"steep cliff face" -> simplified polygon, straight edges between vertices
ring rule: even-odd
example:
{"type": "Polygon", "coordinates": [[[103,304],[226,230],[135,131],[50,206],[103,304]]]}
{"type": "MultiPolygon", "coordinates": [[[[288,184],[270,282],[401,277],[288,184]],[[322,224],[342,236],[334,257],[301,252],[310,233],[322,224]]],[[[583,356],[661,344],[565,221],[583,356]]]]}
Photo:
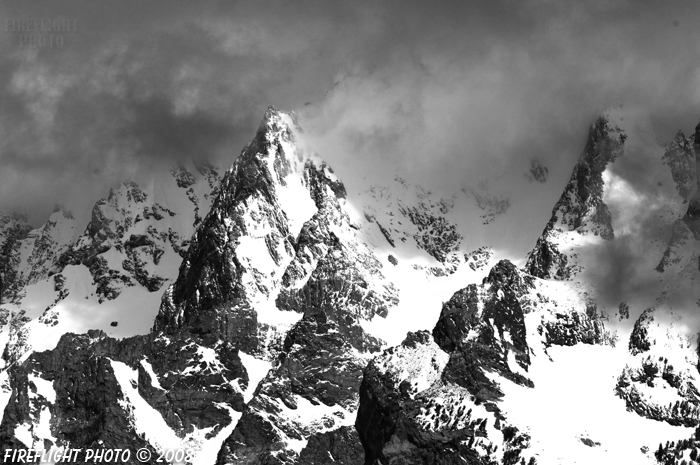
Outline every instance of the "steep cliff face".
{"type": "Polygon", "coordinates": [[[678,132],[673,142],[668,146],[663,158],[664,163],[669,166],[679,194],[684,204],[688,203],[683,215],[675,221],[667,247],[656,269],[659,273],[671,268],[671,274],[677,273],[679,269],[686,268],[693,258],[696,240],[700,240],[700,227],[698,227],[698,206],[700,192],[697,187],[700,180],[697,173],[698,169],[697,161],[700,156],[700,142],[696,142],[700,131],[700,123],[696,128],[696,133],[689,138],[685,137],[682,131],[678,132]]]}
{"type": "Polygon", "coordinates": [[[665,249],[655,269],[662,288],[660,294],[653,305],[661,315],[672,313],[684,314],[696,312],[700,305],[700,236],[698,222],[697,206],[700,201],[700,178],[698,174],[698,159],[700,159],[700,124],[697,125],[694,135],[686,139],[680,130],[664,158],[668,160],[682,202],[665,249]],[[672,156],[668,157],[669,152],[672,156]]]}
{"type": "MultiPolygon", "coordinates": [[[[697,243],[687,221],[696,192],[695,136],[687,140],[681,133],[659,156],[659,168],[668,170],[674,191],[657,194],[675,207],[661,222],[680,212],[669,246],[657,271],[664,271],[653,309],[643,313],[634,327],[627,329],[630,307],[627,302],[620,303],[620,322],[614,324],[631,338],[619,345],[616,331],[609,326],[609,316],[591,277],[598,272],[596,258],[602,250],[618,248],[613,227],[618,215],[634,218],[634,212],[623,211],[619,196],[625,181],[612,165],[622,154],[628,136],[616,124],[623,119],[614,111],[599,118],[591,128],[586,147],[523,271],[503,262],[496,265],[480,287],[473,284],[453,294],[445,304],[431,335],[417,332],[399,346],[384,351],[365,368],[356,427],[366,453],[366,463],[524,463],[533,457],[539,463],[580,463],[630,461],[654,464],[655,457],[650,448],[656,441],[682,437],[686,429],[697,426],[697,341],[692,331],[693,321],[681,322],[679,314],[696,305],[698,276],[697,243]],[[604,427],[600,415],[608,416],[619,430],[604,427]],[[421,409],[434,413],[424,422],[421,409]],[[634,441],[623,437],[632,430],[636,431],[634,441]],[[426,386],[413,386],[417,379],[426,380],[426,386]]],[[[657,280],[653,266],[637,272],[649,281],[657,280]]],[[[633,312],[644,299],[634,295],[633,312]]],[[[693,442],[684,441],[686,460],[693,442]]],[[[629,240],[630,231],[621,230],[621,240],[629,240]]],[[[646,249],[649,255],[659,249],[649,244],[646,249]]],[[[673,225],[673,218],[662,227],[673,225]]]]}
{"type": "Polygon", "coordinates": [[[22,264],[22,247],[32,228],[26,223],[26,218],[16,214],[4,214],[0,216],[0,303],[12,303],[20,300],[25,282],[22,264]]]}
{"type": "Polygon", "coordinates": [[[0,306],[0,312],[3,316],[0,320],[0,345],[2,352],[0,368],[16,360],[28,350],[30,336],[26,325],[41,314],[36,311],[32,312],[26,303],[35,301],[36,290],[43,289],[49,297],[39,304],[44,311],[43,322],[48,326],[55,326],[55,315],[49,310],[68,295],[63,275],[52,275],[61,254],[70,248],[78,235],[75,220],[69,212],[58,209],[41,228],[33,229],[26,223],[26,219],[17,215],[4,215],[0,221],[0,306]]]}
{"type": "Polygon", "coordinates": [[[479,286],[471,285],[457,292],[444,305],[439,319],[432,332],[411,333],[400,346],[388,349],[370,363],[364,371],[356,426],[366,453],[366,463],[493,463],[516,464],[535,456],[528,449],[530,437],[509,421],[503,383],[537,389],[529,374],[532,357],[547,357],[547,349],[554,345],[597,344],[614,344],[614,336],[606,330],[600,317],[586,313],[587,304],[565,285],[553,293],[552,284],[521,272],[509,261],[500,261],[479,286]]]}
{"type": "Polygon", "coordinates": [[[220,339],[232,341],[258,360],[274,363],[252,398],[218,456],[221,463],[283,463],[297,460],[309,437],[352,424],[362,367],[367,363],[366,354],[378,350],[381,342],[364,332],[359,321],[385,316],[398,301],[396,290],[382,273],[382,265],[351,221],[345,206],[345,188],[330,168],[314,154],[305,152],[297,143],[294,123],[288,115],[269,109],[256,136],[223,179],[221,193],[192,242],[176,283],[166,294],[154,329],[169,335],[185,331],[210,344],[220,339]]]}
{"type": "MultiPolygon", "coordinates": [[[[30,355],[30,344],[14,336],[12,361],[23,362],[4,372],[8,412],[3,421],[2,442],[30,446],[46,441],[54,446],[89,447],[101,439],[104,444],[129,443],[134,435],[154,447],[190,447],[202,454],[207,450],[219,451],[220,463],[286,463],[334,452],[354,460],[360,450],[357,435],[348,430],[354,420],[362,371],[370,355],[379,350],[383,342],[364,331],[360,322],[385,317],[398,302],[398,291],[382,272],[384,266],[348,213],[343,184],[318,156],[305,150],[297,139],[298,129],[290,116],[269,108],[255,137],[216,187],[213,168],[194,173],[181,166],[171,171],[174,188],[195,207],[185,221],[153,191],[146,191],[129,182],[96,205],[87,232],[58,259],[56,285],[72,291],[76,284],[63,276],[75,268],[88,267],[101,303],[122,302],[133,285],[154,293],[172,276],[174,253],[183,258],[176,280],[166,289],[151,334],[118,340],[100,331],[84,336],[66,335],[55,349],[30,355]],[[91,432],[93,425],[55,421],[41,434],[33,432],[38,418],[14,410],[41,411],[43,399],[29,402],[31,386],[21,381],[28,366],[43,383],[57,383],[52,367],[65,364],[87,380],[87,390],[93,384],[108,385],[109,392],[93,410],[116,409],[104,428],[91,432]],[[210,212],[203,218],[199,217],[197,185],[212,188],[205,194],[214,196],[210,212]],[[141,420],[152,416],[163,425],[164,436],[149,436],[141,420]],[[72,359],[70,354],[91,352],[90,363],[98,367],[85,372],[81,356],[72,359]],[[174,227],[187,223],[194,233],[189,241],[174,227]],[[33,433],[18,439],[15,432],[26,429],[33,433]],[[70,436],[71,427],[84,432],[70,436]]],[[[59,394],[50,411],[63,418],[63,392],[59,394]]],[[[88,393],[77,393],[91,403],[88,393]]]]}
{"type": "Polygon", "coordinates": [[[33,350],[44,350],[54,348],[63,333],[74,332],[79,333],[91,329],[101,329],[113,336],[124,337],[148,333],[157,312],[161,288],[177,276],[177,269],[197,224],[197,209],[209,209],[211,197],[217,193],[219,179],[216,168],[207,164],[193,164],[187,167],[180,165],[167,172],[155,176],[148,185],[140,186],[132,182],[125,183],[94,205],[89,225],[82,231],[69,211],[57,210],[42,227],[33,230],[17,218],[6,221],[3,230],[12,231],[2,243],[6,246],[5,296],[2,305],[11,324],[0,324],[0,346],[3,350],[0,366],[5,366],[18,361],[33,350]]]}
{"type": "MultiPolygon", "coordinates": [[[[348,296],[357,316],[370,319],[374,313],[385,313],[395,298],[390,285],[382,282],[381,265],[357,236],[343,207],[345,194],[344,187],[329,167],[316,156],[295,145],[294,124],[289,116],[269,109],[255,138],[246,148],[224,177],[220,194],[192,241],[176,282],[166,294],[154,329],[172,333],[184,328],[214,338],[230,336],[234,326],[232,316],[241,307],[250,306],[258,315],[269,311],[273,322],[278,311],[272,304],[277,300],[284,311],[304,312],[304,307],[324,298],[313,294],[313,288],[330,279],[349,285],[349,289],[338,289],[335,297],[348,296]],[[323,276],[323,269],[333,265],[333,276],[323,276]]],[[[298,317],[288,315],[279,318],[295,321],[298,317]]],[[[264,351],[262,347],[249,349],[264,351]]]]}
{"type": "Polygon", "coordinates": [[[610,116],[602,115],[590,128],[586,146],[577,163],[561,197],[554,207],[551,218],[528,259],[526,269],[532,275],[544,278],[569,279],[581,271],[584,265],[573,250],[581,243],[593,240],[612,240],[614,236],[610,211],[603,199],[605,186],[604,174],[608,165],[623,155],[626,134],[612,122],[610,116]]]}
{"type": "MultiPolygon", "coordinates": [[[[697,344],[690,319],[676,318],[696,290],[699,271],[693,221],[696,141],[679,134],[657,161],[667,164],[669,191],[679,204],[676,227],[660,270],[645,270],[660,280],[664,292],[634,324],[622,316],[640,311],[636,300],[620,306],[620,319],[611,322],[582,270],[593,265],[585,250],[616,242],[608,189],[617,174],[610,166],[622,153],[626,137],[608,113],[591,127],[585,150],[524,269],[497,258],[498,248],[487,241],[514,218],[507,199],[471,186],[453,195],[439,195],[399,178],[361,193],[355,203],[331,168],[307,147],[293,116],[269,108],[254,138],[221,178],[210,165],[177,166],[149,185],[124,184],[94,206],[91,222],[83,233],[69,214],[58,210],[42,228],[32,230],[17,216],[0,219],[1,275],[9,285],[0,306],[0,345],[4,347],[0,369],[1,448],[112,447],[189,450],[193,464],[443,464],[654,463],[653,443],[688,436],[699,423],[697,344]],[[619,344],[616,329],[631,337],[619,344]]],[[[686,440],[682,446],[662,448],[663,457],[689,455],[693,441],[686,440]]]]}
{"type": "MultiPolygon", "coordinates": [[[[90,331],[83,335],[65,334],[54,350],[34,353],[23,363],[9,368],[7,407],[0,428],[0,443],[3,448],[29,447],[48,450],[58,447],[87,448],[148,448],[156,459],[158,450],[189,450],[196,464],[212,455],[208,449],[220,445],[226,435],[225,426],[240,414],[250,382],[236,350],[224,342],[212,348],[202,346],[191,340],[159,338],[144,336],[116,340],[99,331],[90,331]]],[[[132,455],[130,463],[141,463],[132,455]]]]}
{"type": "Polygon", "coordinates": [[[144,447],[147,443],[134,431],[127,412],[119,407],[124,400],[115,372],[109,360],[95,355],[93,337],[98,335],[93,333],[89,335],[64,337],[54,351],[35,354],[22,365],[11,368],[11,396],[0,429],[0,444],[5,448],[29,447],[49,449],[59,444],[79,444],[85,447],[115,447],[128,442],[144,447]]]}
{"type": "Polygon", "coordinates": [[[171,168],[169,175],[155,180],[148,186],[142,187],[132,182],[123,183],[117,190],[111,190],[108,198],[98,201],[92,211],[91,221],[84,235],[79,238],[75,245],[59,256],[55,271],[59,271],[67,265],[85,265],[89,270],[97,286],[96,293],[101,302],[117,298],[125,288],[140,285],[152,293],[160,290],[165,282],[175,277],[174,270],[188,246],[190,236],[201,221],[199,210],[208,210],[217,192],[219,179],[217,168],[206,164],[197,164],[187,167],[181,165],[171,168]]]}

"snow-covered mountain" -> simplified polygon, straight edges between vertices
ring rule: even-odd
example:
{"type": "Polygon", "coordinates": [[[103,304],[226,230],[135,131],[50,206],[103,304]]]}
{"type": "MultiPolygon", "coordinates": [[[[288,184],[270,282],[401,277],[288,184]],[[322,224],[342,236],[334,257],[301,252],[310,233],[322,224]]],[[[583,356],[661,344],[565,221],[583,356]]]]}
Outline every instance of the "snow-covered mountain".
{"type": "Polygon", "coordinates": [[[158,310],[161,287],[178,276],[177,270],[196,226],[201,220],[199,210],[208,210],[219,183],[217,168],[206,164],[196,166],[178,166],[141,187],[132,182],[125,183],[95,204],[89,225],[83,230],[68,211],[57,210],[41,228],[33,230],[16,215],[3,217],[3,307],[8,319],[17,323],[0,327],[0,337],[5,353],[2,365],[14,362],[29,351],[53,348],[63,333],[100,329],[118,337],[147,333],[158,310]]]}
{"type": "MultiPolygon", "coordinates": [[[[635,135],[618,108],[608,111],[592,124],[586,145],[543,232],[521,270],[500,253],[517,220],[507,198],[470,185],[446,198],[398,177],[350,196],[340,177],[307,143],[294,115],[269,108],[255,136],[224,174],[208,164],[179,165],[142,186],[127,182],[95,204],[90,223],[83,231],[69,213],[58,209],[43,227],[33,230],[20,215],[0,217],[0,342],[3,348],[0,376],[0,442],[3,448],[125,448],[158,450],[187,450],[188,464],[410,464],[437,463],[511,464],[692,462],[700,413],[697,330],[700,323],[689,316],[697,311],[699,181],[696,138],[679,134],[656,160],[661,194],[639,194],[630,182],[624,163],[635,156],[635,135]],[[603,289],[600,283],[611,276],[600,258],[622,246],[628,251],[642,241],[645,254],[635,264],[649,292],[603,289]],[[657,223],[669,237],[646,244],[635,223],[651,200],[667,204],[657,223]]],[[[532,178],[544,183],[548,169],[533,161],[532,178]]]]}
{"type": "MultiPolygon", "coordinates": [[[[455,294],[445,305],[433,331],[411,334],[400,346],[386,350],[367,367],[361,390],[361,403],[356,426],[371,463],[445,463],[591,463],[692,463],[697,455],[694,428],[698,427],[698,321],[693,317],[698,307],[698,244],[691,230],[697,193],[697,148],[680,133],[656,161],[667,168],[657,186],[673,185],[674,195],[652,193],[642,198],[615,163],[635,153],[626,153],[627,138],[620,109],[612,109],[592,124],[586,146],[542,234],[521,271],[505,260],[494,267],[481,286],[470,285],[455,294]],[[628,250],[639,240],[634,220],[660,198],[665,202],[656,224],[670,232],[668,243],[646,242],[640,270],[634,270],[640,281],[657,284],[610,309],[610,297],[598,287],[602,278],[618,279],[603,268],[610,263],[602,257],[621,248],[628,250]],[[629,327],[630,306],[637,321],[629,327]]],[[[629,297],[623,287],[614,292],[617,298],[629,297]]]]}

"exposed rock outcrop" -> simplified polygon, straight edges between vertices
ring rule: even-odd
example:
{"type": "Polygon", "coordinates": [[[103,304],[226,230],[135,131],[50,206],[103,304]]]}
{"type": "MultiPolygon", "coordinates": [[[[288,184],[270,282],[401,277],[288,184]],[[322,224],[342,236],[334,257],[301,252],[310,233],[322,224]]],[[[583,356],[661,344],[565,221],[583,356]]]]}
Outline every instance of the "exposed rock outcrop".
{"type": "Polygon", "coordinates": [[[570,246],[568,236],[573,234],[581,236],[590,235],[598,236],[605,240],[612,240],[614,236],[611,214],[603,199],[604,183],[603,174],[608,166],[623,154],[626,135],[622,130],[610,123],[606,116],[601,116],[590,128],[585,149],[574,168],[570,179],[561,197],[553,209],[552,216],[527,261],[526,268],[529,273],[540,278],[568,279],[577,274],[581,269],[575,252],[566,253],[570,246]]]}

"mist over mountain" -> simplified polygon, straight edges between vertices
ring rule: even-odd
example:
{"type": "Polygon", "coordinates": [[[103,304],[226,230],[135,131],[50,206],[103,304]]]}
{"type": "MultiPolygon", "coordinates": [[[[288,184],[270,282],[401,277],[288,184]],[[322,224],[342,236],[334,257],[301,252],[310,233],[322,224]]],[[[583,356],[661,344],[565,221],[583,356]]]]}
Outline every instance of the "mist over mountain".
{"type": "Polygon", "coordinates": [[[128,464],[166,462],[193,465],[264,464],[454,464],[700,464],[700,119],[698,85],[698,3],[557,2],[370,2],[142,3],[97,4],[71,1],[0,4],[0,446],[4,463],[21,463],[27,449],[58,453],[80,450],[73,463],[94,463],[86,451],[129,450],[128,464]]]}
{"type": "MultiPolygon", "coordinates": [[[[339,173],[318,154],[295,114],[269,107],[253,137],[227,171],[203,162],[177,164],[144,183],[126,182],[95,203],[86,228],[64,209],[54,212],[44,226],[34,230],[20,214],[3,215],[0,221],[1,304],[0,441],[4,450],[39,449],[51,451],[127,448],[182,455],[175,463],[220,464],[257,463],[452,463],[456,460],[482,464],[585,462],[690,463],[700,425],[698,354],[700,254],[697,244],[698,143],[680,133],[664,148],[645,146],[645,135],[619,106],[610,107],[591,123],[582,151],[538,238],[514,265],[510,260],[523,204],[479,184],[444,195],[396,176],[351,196],[339,173]],[[642,161],[655,181],[635,178],[642,161]]],[[[84,454],[76,462],[90,463],[84,454]]]]}
{"type": "Polygon", "coordinates": [[[698,41],[696,29],[686,20],[697,12],[697,2],[654,3],[642,9],[630,2],[563,4],[521,1],[517,6],[495,2],[449,2],[438,9],[421,2],[382,2],[342,4],[259,2],[255,5],[214,3],[196,9],[183,2],[110,6],[68,1],[1,5],[0,19],[67,17],[76,20],[76,31],[64,34],[63,48],[20,47],[21,33],[1,27],[0,77],[2,162],[0,208],[27,213],[35,227],[43,222],[56,202],[64,204],[79,218],[87,220],[93,199],[106,196],[110,186],[160,171],[181,158],[205,158],[224,166],[246,143],[268,104],[298,112],[307,133],[316,137],[316,149],[347,174],[348,184],[355,187],[364,176],[375,180],[400,174],[433,189],[483,183],[515,189],[514,198],[533,199],[528,208],[539,218],[528,225],[533,238],[539,233],[539,221],[548,216],[548,199],[559,194],[585,141],[585,127],[607,106],[618,101],[648,120],[650,139],[662,146],[681,128],[690,135],[696,117],[697,93],[696,50],[688,45],[698,41]],[[535,158],[550,170],[549,183],[532,185],[522,178],[535,158]]]}

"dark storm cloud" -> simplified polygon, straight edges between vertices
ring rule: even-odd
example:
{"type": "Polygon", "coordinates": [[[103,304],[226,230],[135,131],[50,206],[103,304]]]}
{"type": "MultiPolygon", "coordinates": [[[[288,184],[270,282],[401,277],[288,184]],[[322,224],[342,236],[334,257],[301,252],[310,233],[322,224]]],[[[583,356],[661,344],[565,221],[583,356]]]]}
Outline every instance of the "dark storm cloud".
{"type": "Polygon", "coordinates": [[[49,17],[77,15],[79,28],[62,49],[19,48],[16,34],[4,30],[3,49],[8,52],[0,60],[0,117],[2,121],[0,189],[1,207],[26,210],[35,222],[43,219],[52,206],[46,200],[58,198],[64,202],[85,201],[77,207],[89,212],[90,203],[106,193],[107,188],[131,177],[147,177],[147,173],[177,159],[207,157],[228,165],[253,133],[268,103],[292,107],[314,88],[308,75],[314,67],[304,66],[297,70],[293,62],[309,44],[295,41],[291,30],[281,32],[290,39],[278,45],[273,34],[244,19],[237,20],[214,14],[175,14],[168,3],[166,18],[157,17],[149,6],[128,14],[120,10],[107,20],[96,11],[59,11],[36,9],[30,12],[5,12],[0,18],[49,17]]]}
{"type": "Polygon", "coordinates": [[[632,2],[440,2],[220,2],[194,5],[190,2],[78,2],[4,3],[0,6],[0,163],[0,208],[23,208],[39,222],[50,210],[57,197],[68,203],[80,201],[83,209],[124,178],[137,177],[181,157],[210,157],[227,166],[251,137],[267,105],[298,111],[305,129],[323,157],[331,161],[352,190],[353,181],[373,173],[379,178],[398,170],[431,188],[479,183],[531,202],[532,236],[538,235],[585,141],[586,127],[610,102],[642,107],[654,116],[659,139],[672,137],[676,130],[664,126],[693,115],[700,99],[697,70],[699,33],[684,20],[698,13],[698,2],[650,3],[642,7],[632,2]],[[3,30],[5,18],[59,16],[77,19],[77,32],[66,35],[64,48],[37,50],[19,47],[17,34],[3,30]],[[551,181],[544,185],[523,181],[533,157],[549,167],[551,181]]]}
{"type": "MultiPolygon", "coordinates": [[[[648,3],[643,8],[632,2],[587,2],[572,4],[557,2],[520,2],[516,4],[464,4],[449,12],[419,4],[409,12],[402,11],[386,25],[387,40],[379,40],[378,48],[367,52],[368,60],[343,74],[327,97],[317,106],[307,107],[304,115],[325,156],[333,162],[356,161],[345,166],[346,179],[372,177],[379,182],[388,173],[403,169],[402,175],[438,190],[442,185],[448,193],[458,186],[480,185],[512,197],[512,209],[522,215],[522,234],[531,237],[525,242],[534,245],[585,144],[587,127],[609,105],[619,103],[646,133],[643,138],[657,158],[659,147],[670,141],[679,127],[689,133],[700,115],[698,68],[700,35],[695,27],[673,27],[674,17],[691,17],[700,12],[699,2],[648,3]],[[529,185],[522,181],[534,157],[550,169],[550,183],[529,185]],[[391,46],[392,54],[384,53],[382,46],[391,46]]],[[[636,151],[624,175],[637,178],[634,184],[639,189],[655,188],[654,176],[650,175],[645,153],[636,151]]],[[[509,251],[523,257],[526,249],[509,251]]]]}
{"type": "MultiPolygon", "coordinates": [[[[393,39],[378,42],[382,64],[348,73],[335,89],[322,115],[332,129],[346,125],[352,150],[359,141],[372,140],[375,134],[404,133],[392,151],[385,141],[377,144],[376,152],[395,157],[389,164],[404,160],[410,150],[419,154],[413,160],[441,174],[457,172],[446,168],[469,166],[461,161],[466,158],[477,173],[502,171],[506,167],[542,154],[552,163],[560,154],[568,152],[571,163],[580,150],[586,127],[603,108],[618,101],[630,105],[645,104],[653,115],[655,110],[670,111],[673,106],[686,107],[695,105],[693,73],[697,32],[688,29],[682,36],[672,26],[668,11],[683,5],[659,6],[650,10],[627,4],[588,3],[564,6],[548,2],[521,2],[506,6],[493,3],[478,5],[465,3],[449,12],[418,5],[407,26],[400,13],[387,26],[387,36],[393,39]],[[353,100],[372,110],[370,114],[352,104],[353,100]],[[385,45],[391,44],[392,53],[382,53],[385,45]],[[411,109],[406,120],[406,113],[396,109],[411,109]]],[[[696,4],[685,4],[697,11],[696,4]]]]}

